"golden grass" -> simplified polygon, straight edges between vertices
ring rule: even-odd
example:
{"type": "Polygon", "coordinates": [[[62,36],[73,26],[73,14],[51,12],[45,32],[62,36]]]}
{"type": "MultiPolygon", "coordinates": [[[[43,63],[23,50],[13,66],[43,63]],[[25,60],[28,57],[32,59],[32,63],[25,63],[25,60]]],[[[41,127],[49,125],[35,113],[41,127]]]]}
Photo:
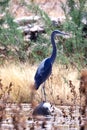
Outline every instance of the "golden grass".
{"type": "Polygon", "coordinates": [[[12,98],[15,102],[16,99],[17,101],[21,99],[19,98],[23,98],[24,100],[24,96],[27,101],[28,101],[30,90],[29,88],[33,82],[34,71],[34,67],[32,67],[26,64],[5,64],[4,66],[0,67],[0,79],[2,79],[2,83],[4,87],[5,86],[9,85],[9,84],[11,81],[13,85],[12,90],[12,95],[11,93],[12,98]]]}
{"type": "MultiPolygon", "coordinates": [[[[79,82],[78,78],[79,74],[77,70],[72,68],[67,69],[63,66],[54,64],[53,68],[52,75],[46,82],[46,90],[47,100],[57,104],[60,103],[65,103],[69,104],[70,103],[75,101],[75,103],[77,102],[78,104],[79,96],[79,82]],[[69,85],[69,80],[71,80],[73,85],[74,87],[75,85],[75,89],[77,97],[74,97],[72,91],[71,93],[71,89],[69,85]],[[73,98],[73,101],[72,100],[73,98]]],[[[8,86],[11,81],[13,85],[12,87],[12,91],[10,97],[11,95],[11,100],[15,102],[15,101],[20,102],[30,102],[30,99],[31,89],[34,83],[34,75],[36,71],[37,67],[37,65],[32,66],[27,63],[23,64],[19,63],[20,64],[14,64],[16,63],[10,64],[9,63],[0,67],[0,79],[2,79],[2,81],[3,87],[8,86]]],[[[42,97],[41,88],[41,86],[36,93],[35,98],[36,101],[41,101],[42,97]]]]}
{"type": "MultiPolygon", "coordinates": [[[[52,83],[52,87],[53,91],[52,89],[54,100],[55,103],[60,103],[62,100],[63,104],[67,104],[65,103],[70,104],[71,102],[73,103],[75,99],[74,98],[75,98],[72,92],[71,91],[72,88],[70,88],[69,83],[69,81],[72,81],[73,86],[75,86],[75,90],[77,94],[77,98],[78,98],[76,101],[78,102],[79,99],[79,79],[78,81],[79,71],[78,73],[77,69],[70,68],[68,69],[64,68],[64,66],[58,65],[54,65],[53,70],[53,76],[52,83]],[[57,100],[58,97],[60,100],[57,100]],[[73,99],[73,102],[72,100],[73,99]]],[[[50,101],[50,97],[53,102],[52,96],[52,94],[48,94],[51,96],[48,96],[49,98],[50,101]]]]}

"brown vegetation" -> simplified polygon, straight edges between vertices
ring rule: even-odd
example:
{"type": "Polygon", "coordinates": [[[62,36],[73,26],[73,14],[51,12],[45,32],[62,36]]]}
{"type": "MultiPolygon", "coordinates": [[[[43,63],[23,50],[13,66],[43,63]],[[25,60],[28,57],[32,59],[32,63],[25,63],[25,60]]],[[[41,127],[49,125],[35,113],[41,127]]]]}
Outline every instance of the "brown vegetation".
{"type": "Polygon", "coordinates": [[[83,69],[85,70],[82,70],[80,80],[80,89],[81,97],[84,97],[84,113],[87,106],[87,69],[83,69]]]}
{"type": "Polygon", "coordinates": [[[80,91],[84,94],[86,94],[87,90],[87,69],[83,69],[85,70],[82,70],[80,80],[80,91]]]}
{"type": "MultiPolygon", "coordinates": [[[[87,111],[86,113],[87,105],[87,69],[83,69],[81,72],[80,81],[80,92],[81,98],[85,99],[84,100],[84,103],[81,113],[83,115],[87,118],[87,111]]],[[[87,129],[87,120],[84,120],[84,122],[82,126],[84,129],[87,129]]]]}
{"type": "MultiPolygon", "coordinates": [[[[78,103],[79,97],[79,85],[78,74],[78,70],[76,69],[74,69],[74,72],[72,68],[67,69],[63,66],[54,64],[53,68],[53,72],[51,76],[46,82],[46,92],[47,100],[52,102],[53,103],[59,104],[61,103],[66,104],[64,103],[70,104],[71,102],[74,103],[74,101],[78,103]],[[77,95],[76,97],[74,96],[77,95]]],[[[5,89],[7,85],[8,87],[11,82],[12,84],[12,89],[10,95],[11,101],[15,102],[31,102],[31,91],[33,87],[34,81],[34,75],[36,71],[38,65],[34,65],[32,66],[28,64],[30,63],[27,63],[23,64],[5,64],[5,65],[0,67],[0,75],[1,83],[3,84],[3,88],[5,89]]],[[[39,102],[44,99],[42,99],[41,86],[35,93],[34,98],[35,96],[35,100],[33,101],[39,102]]]]}

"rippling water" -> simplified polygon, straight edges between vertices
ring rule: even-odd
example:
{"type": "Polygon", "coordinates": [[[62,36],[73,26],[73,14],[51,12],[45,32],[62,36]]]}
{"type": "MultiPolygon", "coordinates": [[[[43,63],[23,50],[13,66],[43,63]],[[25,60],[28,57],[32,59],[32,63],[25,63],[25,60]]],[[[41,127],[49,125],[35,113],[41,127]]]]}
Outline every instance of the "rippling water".
{"type": "Polygon", "coordinates": [[[53,116],[42,117],[44,116],[39,116],[33,117],[32,115],[33,109],[32,109],[30,104],[6,104],[5,109],[4,107],[1,111],[0,109],[0,130],[79,130],[79,126],[81,121],[81,117],[79,111],[79,107],[77,106],[57,106],[57,108],[61,109],[63,113],[63,116],[60,116],[57,112],[53,111],[55,112],[51,115],[53,116]]]}

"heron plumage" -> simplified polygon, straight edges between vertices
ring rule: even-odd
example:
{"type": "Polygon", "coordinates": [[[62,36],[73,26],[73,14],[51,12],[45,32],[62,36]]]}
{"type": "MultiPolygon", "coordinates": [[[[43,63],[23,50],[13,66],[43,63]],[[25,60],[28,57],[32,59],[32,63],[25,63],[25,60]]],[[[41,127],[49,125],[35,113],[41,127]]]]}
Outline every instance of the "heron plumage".
{"type": "Polygon", "coordinates": [[[53,47],[52,53],[50,57],[44,59],[40,64],[37,70],[34,78],[35,82],[35,89],[37,90],[42,83],[45,82],[50,75],[52,71],[52,66],[56,58],[57,52],[57,50],[55,42],[55,38],[56,34],[60,36],[61,35],[65,35],[65,33],[60,32],[62,31],[56,30],[52,32],[51,37],[52,48],[53,47]]]}
{"type": "Polygon", "coordinates": [[[47,58],[43,60],[39,66],[36,73],[34,78],[36,82],[35,81],[35,85],[36,89],[38,89],[40,85],[44,82],[45,82],[45,81],[50,75],[52,71],[52,65],[50,59],[51,58],[47,58]]]}

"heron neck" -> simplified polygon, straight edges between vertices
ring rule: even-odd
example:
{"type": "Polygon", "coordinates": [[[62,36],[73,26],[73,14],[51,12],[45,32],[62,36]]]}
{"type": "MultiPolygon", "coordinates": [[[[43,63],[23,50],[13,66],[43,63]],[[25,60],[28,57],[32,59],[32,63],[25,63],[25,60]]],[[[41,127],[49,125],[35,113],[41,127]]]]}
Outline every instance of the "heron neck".
{"type": "Polygon", "coordinates": [[[53,33],[52,31],[51,37],[51,41],[53,48],[52,54],[50,58],[52,63],[53,64],[55,60],[57,53],[57,51],[55,41],[55,36],[57,33],[55,30],[53,33]]]}

